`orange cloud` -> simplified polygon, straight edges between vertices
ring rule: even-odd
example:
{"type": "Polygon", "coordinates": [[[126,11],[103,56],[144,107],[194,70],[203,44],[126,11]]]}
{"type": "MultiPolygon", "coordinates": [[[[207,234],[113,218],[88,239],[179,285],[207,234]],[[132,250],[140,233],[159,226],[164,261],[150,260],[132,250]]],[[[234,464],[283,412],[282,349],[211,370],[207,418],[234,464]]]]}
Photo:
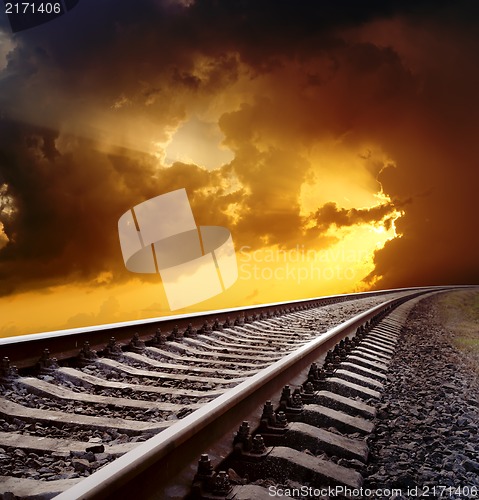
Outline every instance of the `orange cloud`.
{"type": "Polygon", "coordinates": [[[474,22],[477,8],[470,1],[447,3],[422,0],[411,5],[391,2],[359,4],[350,0],[333,3],[274,1],[221,2],[198,0],[189,3],[146,0],[133,3],[107,0],[96,6],[95,17],[85,4],[43,29],[27,31],[11,39],[0,26],[0,40],[7,40],[0,54],[0,294],[7,295],[68,283],[111,288],[129,280],[121,258],[115,224],[122,213],[143,200],[174,189],[186,187],[198,224],[228,226],[238,247],[287,249],[302,243],[321,250],[347,241],[352,247],[376,251],[373,262],[362,267],[356,285],[365,277],[367,286],[387,287],[479,281],[477,262],[476,191],[478,183],[478,69],[473,65],[479,44],[474,22]],[[181,162],[166,162],[166,157],[192,123],[203,124],[189,133],[203,133],[207,123],[214,132],[210,144],[205,139],[196,143],[205,155],[196,155],[193,146],[181,162]],[[229,149],[229,156],[209,159],[221,145],[229,149]],[[372,226],[385,228],[387,239],[370,231],[372,226]],[[401,237],[395,239],[392,221],[401,237]]]}

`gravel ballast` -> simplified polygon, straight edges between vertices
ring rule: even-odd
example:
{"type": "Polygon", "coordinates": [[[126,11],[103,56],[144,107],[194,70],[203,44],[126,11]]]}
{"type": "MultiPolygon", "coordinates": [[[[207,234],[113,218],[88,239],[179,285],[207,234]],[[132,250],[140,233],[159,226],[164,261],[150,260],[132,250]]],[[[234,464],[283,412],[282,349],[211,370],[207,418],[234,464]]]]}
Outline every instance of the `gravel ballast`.
{"type": "Polygon", "coordinates": [[[460,499],[479,498],[479,385],[477,375],[463,360],[463,354],[452,346],[451,338],[452,332],[440,323],[440,294],[418,302],[410,314],[391,364],[376,423],[376,429],[369,438],[370,456],[365,476],[365,488],[378,491],[382,489],[390,490],[388,495],[378,495],[373,498],[441,498],[460,499]],[[390,495],[392,488],[402,491],[390,495]]]}

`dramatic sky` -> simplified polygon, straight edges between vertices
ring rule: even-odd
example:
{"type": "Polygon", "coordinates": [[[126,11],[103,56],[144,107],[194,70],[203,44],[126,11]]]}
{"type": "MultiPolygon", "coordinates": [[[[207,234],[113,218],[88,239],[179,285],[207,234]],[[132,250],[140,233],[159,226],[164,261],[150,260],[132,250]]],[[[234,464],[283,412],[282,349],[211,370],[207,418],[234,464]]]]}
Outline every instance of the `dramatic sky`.
{"type": "Polygon", "coordinates": [[[170,314],[160,277],[129,273],[123,263],[117,227],[119,217],[138,202],[185,187],[198,225],[221,225],[230,229],[237,252],[239,280],[224,293],[189,309],[198,310],[303,298],[352,291],[426,285],[479,283],[478,249],[479,129],[479,7],[477,1],[307,0],[82,0],[70,13],[36,28],[12,34],[6,16],[0,13],[0,337],[170,314]]]}

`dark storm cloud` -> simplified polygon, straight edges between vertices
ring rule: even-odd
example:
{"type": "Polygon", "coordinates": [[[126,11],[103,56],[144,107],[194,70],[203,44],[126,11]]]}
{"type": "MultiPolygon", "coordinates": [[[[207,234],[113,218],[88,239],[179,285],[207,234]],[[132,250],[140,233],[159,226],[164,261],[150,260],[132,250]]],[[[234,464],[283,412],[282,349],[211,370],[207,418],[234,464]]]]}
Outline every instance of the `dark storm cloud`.
{"type": "Polygon", "coordinates": [[[331,202],[324,205],[315,212],[309,219],[315,222],[314,229],[322,232],[326,231],[333,225],[339,228],[360,224],[368,224],[381,221],[393,217],[397,207],[391,203],[387,203],[370,208],[362,209],[349,209],[339,208],[335,203],[331,202]]]}
{"type": "Polygon", "coordinates": [[[113,0],[98,2],[83,0],[71,13],[45,25],[23,32],[15,37],[19,45],[10,62],[12,69],[31,73],[43,68],[52,71],[57,85],[59,78],[74,91],[81,89],[99,94],[119,92],[143,78],[149,78],[168,67],[173,83],[196,88],[202,83],[187,71],[196,52],[217,55],[233,50],[240,52],[242,58],[260,69],[272,64],[271,57],[281,58],[291,54],[299,56],[342,42],[335,37],[335,28],[360,24],[375,18],[405,11],[417,15],[428,7],[438,9],[447,2],[424,0],[408,5],[400,1],[371,0],[367,1],[344,0],[332,2],[287,1],[283,0],[239,1],[198,0],[188,7],[157,0],[145,0],[137,2],[120,2],[113,0]]]}
{"type": "Polygon", "coordinates": [[[9,186],[0,190],[0,209],[7,205],[7,194],[15,200],[15,216],[11,217],[6,210],[0,213],[0,220],[10,241],[1,251],[0,268],[0,295],[33,288],[57,284],[66,280],[71,283],[94,279],[103,271],[114,271],[114,282],[131,277],[124,269],[116,228],[119,217],[131,207],[151,197],[186,186],[198,224],[224,224],[226,219],[223,213],[228,204],[239,200],[240,193],[227,193],[217,188],[219,171],[209,172],[196,166],[177,163],[167,169],[159,168],[157,159],[147,154],[118,151],[103,153],[90,140],[78,139],[60,154],[55,147],[55,138],[51,131],[10,123],[0,122],[0,135],[3,144],[9,143],[9,152],[4,147],[0,150],[1,184],[9,186]],[[208,187],[215,193],[214,200],[201,191],[208,187]]]}
{"type": "MultiPolygon", "coordinates": [[[[89,143],[80,141],[68,154],[59,155],[55,148],[52,132],[9,122],[1,122],[0,129],[2,147],[0,151],[1,181],[8,186],[8,193],[13,197],[15,204],[15,217],[0,217],[10,242],[1,252],[0,269],[1,294],[6,294],[15,290],[28,288],[33,283],[37,286],[55,284],[67,277],[72,281],[79,279],[92,279],[101,269],[110,268],[104,261],[105,254],[115,254],[118,243],[112,239],[113,233],[105,230],[104,224],[112,224],[122,208],[122,197],[130,202],[134,193],[121,193],[121,187],[112,182],[116,172],[121,166],[94,151],[89,143]]],[[[146,171],[149,165],[141,165],[146,171]]],[[[142,190],[148,190],[148,186],[142,186],[142,190]]],[[[135,175],[133,169],[129,175],[135,175]]],[[[126,174],[124,180],[129,180],[126,174]]]]}
{"type": "MultiPolygon", "coordinates": [[[[417,79],[421,84],[413,106],[403,116],[399,124],[376,133],[397,164],[397,169],[387,169],[379,175],[384,191],[392,197],[413,197],[414,202],[405,209],[406,215],[397,221],[397,228],[402,237],[391,241],[375,255],[375,268],[367,280],[379,288],[414,285],[465,283],[479,283],[479,267],[477,263],[477,249],[479,245],[477,198],[479,145],[477,139],[479,132],[479,68],[473,63],[479,52],[479,38],[477,34],[478,4],[474,2],[460,2],[453,8],[427,20],[420,26],[403,22],[400,27],[402,39],[396,42],[397,51],[406,63],[413,67],[417,79]]],[[[371,31],[366,34],[373,42],[393,43],[396,26],[390,23],[391,35],[371,31]]]]}
{"type": "MultiPolygon", "coordinates": [[[[68,14],[52,22],[15,35],[16,49],[9,55],[9,62],[0,86],[0,106],[5,116],[27,121],[40,113],[52,128],[59,126],[65,115],[112,105],[121,95],[126,95],[134,105],[142,106],[156,95],[162,97],[164,102],[172,98],[164,89],[171,87],[213,93],[237,77],[237,62],[224,54],[238,52],[242,61],[250,65],[253,71],[263,72],[282,64],[284,58],[293,57],[301,59],[337,46],[345,46],[344,41],[336,36],[336,29],[364,23],[375,18],[405,11],[417,15],[428,6],[438,10],[444,2],[420,1],[408,6],[404,2],[384,1],[295,2],[282,0],[236,1],[198,0],[188,7],[160,0],[145,0],[138,2],[107,0],[95,2],[84,0],[68,14]],[[216,64],[200,77],[193,73],[194,61],[199,53],[216,59],[216,64]],[[51,101],[51,92],[55,92],[56,107],[51,101]]],[[[351,54],[359,63],[369,55],[351,54]]],[[[318,82],[318,75],[313,72],[309,77],[310,82],[318,82]]],[[[179,113],[160,107],[158,113],[179,113]]]]}

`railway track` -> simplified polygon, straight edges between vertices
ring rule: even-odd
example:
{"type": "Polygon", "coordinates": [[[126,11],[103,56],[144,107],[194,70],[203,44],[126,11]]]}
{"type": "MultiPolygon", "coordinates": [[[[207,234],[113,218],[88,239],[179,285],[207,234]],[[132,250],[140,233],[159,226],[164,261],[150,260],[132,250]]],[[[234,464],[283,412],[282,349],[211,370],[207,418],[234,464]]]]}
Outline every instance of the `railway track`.
{"type": "Polygon", "coordinates": [[[370,432],[375,412],[373,402],[378,396],[402,321],[415,300],[439,289],[412,289],[383,293],[342,296],[228,312],[106,328],[95,332],[80,331],[2,340],[0,344],[2,363],[0,371],[0,493],[3,498],[93,498],[118,498],[118,493],[139,498],[183,498],[188,495],[198,498],[271,498],[271,491],[283,490],[285,474],[296,484],[361,488],[362,479],[358,471],[367,459],[366,435],[370,432]],[[231,438],[236,433],[234,450],[231,438]]]}

